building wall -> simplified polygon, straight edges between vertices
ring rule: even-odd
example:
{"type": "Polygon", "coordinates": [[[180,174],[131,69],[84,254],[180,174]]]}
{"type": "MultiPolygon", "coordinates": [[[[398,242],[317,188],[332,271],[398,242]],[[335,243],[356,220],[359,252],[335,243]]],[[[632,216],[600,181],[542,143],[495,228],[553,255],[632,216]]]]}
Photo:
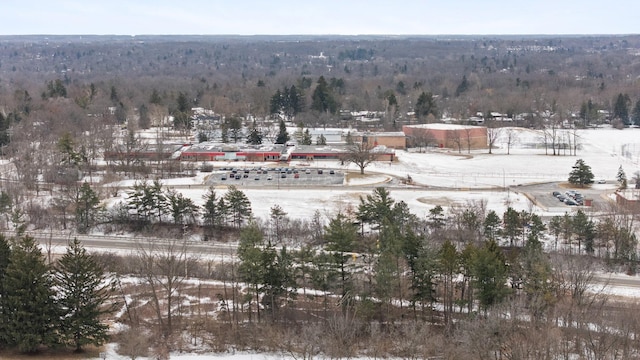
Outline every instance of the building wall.
{"type": "Polygon", "coordinates": [[[375,146],[382,145],[392,149],[406,149],[407,144],[405,135],[400,135],[396,136],[390,135],[377,135],[374,133],[370,133],[365,135],[354,135],[353,138],[354,142],[363,142],[363,137],[366,137],[368,145],[375,146]]]}
{"type": "Polygon", "coordinates": [[[458,148],[458,142],[462,149],[467,149],[469,141],[471,149],[484,149],[488,148],[487,141],[487,132],[485,127],[461,127],[431,128],[407,126],[403,126],[403,131],[409,139],[408,141],[411,146],[414,138],[429,139],[429,145],[434,145],[443,148],[458,148]]]}

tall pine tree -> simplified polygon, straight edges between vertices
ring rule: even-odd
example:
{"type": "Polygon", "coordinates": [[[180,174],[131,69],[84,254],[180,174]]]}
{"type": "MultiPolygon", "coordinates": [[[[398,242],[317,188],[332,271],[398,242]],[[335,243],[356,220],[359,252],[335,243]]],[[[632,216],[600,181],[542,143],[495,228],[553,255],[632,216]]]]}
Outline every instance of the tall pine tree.
{"type": "Polygon", "coordinates": [[[69,245],[66,252],[58,262],[55,275],[56,283],[59,295],[59,302],[63,313],[62,320],[62,341],[66,344],[74,346],[76,352],[81,352],[83,346],[88,345],[100,346],[108,339],[108,325],[101,322],[101,316],[112,311],[114,307],[106,305],[114,287],[113,282],[108,282],[104,271],[93,256],[87,253],[85,249],[76,238],[69,245]]]}
{"type": "Polygon", "coordinates": [[[33,238],[26,236],[17,240],[15,245],[11,252],[3,284],[6,296],[3,302],[5,312],[3,321],[7,334],[7,345],[15,347],[21,352],[35,353],[41,345],[49,346],[58,343],[59,339],[58,333],[60,316],[60,310],[55,298],[55,293],[53,289],[53,277],[38,246],[33,238]]]}

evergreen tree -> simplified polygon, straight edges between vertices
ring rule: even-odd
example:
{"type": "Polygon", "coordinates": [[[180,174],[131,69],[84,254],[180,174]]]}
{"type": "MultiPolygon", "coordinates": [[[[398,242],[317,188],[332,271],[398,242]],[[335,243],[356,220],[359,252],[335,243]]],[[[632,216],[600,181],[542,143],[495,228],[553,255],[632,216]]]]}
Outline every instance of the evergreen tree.
{"type": "Polygon", "coordinates": [[[373,230],[380,230],[385,222],[393,222],[392,220],[393,214],[392,209],[395,202],[390,196],[390,192],[386,188],[378,187],[374,189],[372,194],[368,195],[364,198],[360,196],[360,204],[358,207],[357,217],[363,224],[367,223],[371,224],[373,230]]]}
{"type": "Polygon", "coordinates": [[[77,228],[80,233],[86,233],[95,224],[99,217],[102,208],[99,206],[100,202],[98,195],[90,186],[87,182],[84,182],[78,192],[76,203],[76,224],[77,228]]]}
{"type": "Polygon", "coordinates": [[[3,283],[6,296],[3,300],[3,306],[5,313],[4,323],[8,345],[17,348],[20,352],[34,353],[41,345],[50,346],[59,342],[60,317],[61,313],[59,306],[55,300],[56,294],[53,288],[54,282],[50,272],[50,268],[45,264],[45,260],[38,246],[33,238],[26,236],[16,240],[10,256],[3,283]]]}
{"type": "Polygon", "coordinates": [[[594,250],[594,241],[596,234],[595,224],[592,219],[589,218],[585,212],[580,209],[576,213],[571,222],[571,230],[573,234],[575,234],[578,241],[578,250],[580,251],[583,243],[586,253],[593,254],[594,250]]]}
{"type": "Polygon", "coordinates": [[[226,216],[228,209],[225,201],[223,197],[218,197],[213,187],[210,187],[208,191],[204,196],[205,202],[203,206],[203,210],[202,214],[203,218],[204,226],[212,230],[214,228],[222,225],[226,216]]]}
{"type": "MultiPolygon", "coordinates": [[[[8,317],[7,309],[5,303],[7,294],[4,287],[6,270],[9,264],[11,253],[11,249],[9,243],[4,235],[0,234],[0,344],[7,344],[9,341],[6,324],[8,317]]],[[[4,346],[0,345],[0,349],[4,346]]]]}
{"type": "Polygon", "coordinates": [[[508,271],[505,258],[496,242],[492,240],[485,241],[484,246],[476,251],[473,261],[473,273],[475,280],[475,287],[478,291],[478,297],[482,308],[486,311],[489,307],[502,301],[506,296],[508,292],[506,285],[508,271]]]}
{"type": "Polygon", "coordinates": [[[309,129],[305,129],[304,134],[303,132],[302,138],[300,142],[301,145],[310,145],[312,144],[312,140],[309,129]]]}
{"type": "Polygon", "coordinates": [[[619,184],[619,188],[623,190],[627,188],[627,180],[626,175],[621,165],[620,165],[617,173],[616,178],[619,184]]]}
{"type": "Polygon", "coordinates": [[[319,134],[321,135],[317,137],[316,141],[316,145],[326,145],[326,139],[324,135],[323,134],[319,134]]]}
{"type": "Polygon", "coordinates": [[[293,258],[291,253],[287,251],[286,247],[282,247],[278,253],[273,245],[269,242],[261,254],[262,280],[261,289],[263,293],[262,305],[264,305],[266,309],[270,309],[272,314],[272,319],[275,319],[279,309],[282,305],[283,299],[287,302],[295,298],[296,294],[296,287],[295,276],[293,266],[293,258]]]}
{"type": "Polygon", "coordinates": [[[440,230],[440,229],[444,228],[445,224],[445,217],[443,207],[437,204],[434,208],[430,209],[427,222],[430,228],[434,231],[440,230]]]}
{"type": "Polygon", "coordinates": [[[640,126],[640,100],[638,100],[633,108],[631,115],[631,121],[634,125],[639,126],[640,126]]]}
{"type": "Polygon", "coordinates": [[[93,256],[87,253],[85,249],[76,238],[69,245],[66,252],[57,263],[55,276],[60,305],[62,310],[62,341],[66,344],[74,346],[76,352],[80,352],[84,346],[89,345],[99,346],[105,343],[108,338],[108,332],[109,326],[101,321],[102,315],[111,313],[114,307],[106,305],[114,289],[115,284],[107,278],[104,271],[93,256]]]}
{"type": "Polygon", "coordinates": [[[150,96],[149,103],[156,105],[161,105],[162,103],[162,99],[160,96],[160,95],[156,89],[154,89],[153,88],[152,93],[150,96]]]}
{"type": "Polygon", "coordinates": [[[240,119],[236,117],[231,117],[225,120],[225,127],[229,133],[235,144],[236,143],[242,138],[242,123],[240,119]]]}
{"type": "Polygon", "coordinates": [[[166,197],[169,212],[172,216],[175,225],[191,224],[195,223],[199,211],[199,207],[191,199],[172,189],[165,193],[165,199],[166,197]]]}
{"type": "Polygon", "coordinates": [[[346,253],[353,251],[355,242],[357,237],[357,229],[349,219],[340,212],[335,217],[331,219],[329,223],[325,228],[325,241],[326,243],[325,250],[331,254],[332,265],[336,268],[340,281],[341,296],[345,297],[350,288],[350,283],[351,273],[347,268],[348,263],[351,255],[346,253]]]}
{"type": "Polygon", "coordinates": [[[581,159],[577,159],[569,175],[568,182],[574,185],[580,185],[582,188],[586,185],[592,184],[594,176],[591,170],[591,167],[585,164],[585,162],[581,159]]]}
{"type": "Polygon", "coordinates": [[[251,129],[249,130],[249,134],[247,137],[247,143],[253,145],[257,145],[262,144],[263,136],[261,131],[257,128],[255,120],[254,119],[251,129]]]}
{"type": "Polygon", "coordinates": [[[146,129],[150,128],[151,124],[151,119],[149,114],[149,110],[146,104],[142,104],[139,108],[139,113],[138,126],[142,129],[146,129]]]}
{"type": "Polygon", "coordinates": [[[325,112],[334,113],[338,110],[338,105],[324,77],[320,76],[317,82],[317,85],[313,92],[312,96],[312,100],[311,109],[322,113],[325,112]]]}
{"type": "Polygon", "coordinates": [[[484,221],[483,225],[484,229],[484,235],[488,240],[492,240],[497,241],[498,238],[501,232],[500,227],[501,222],[500,219],[494,210],[490,210],[487,214],[484,221]]]}
{"type": "Polygon", "coordinates": [[[279,129],[279,131],[275,141],[275,144],[284,144],[291,139],[287,131],[286,125],[284,121],[285,120],[280,120],[279,129]]]}
{"type": "Polygon", "coordinates": [[[520,263],[522,264],[523,276],[523,287],[528,304],[527,308],[531,310],[534,321],[542,318],[546,311],[555,301],[554,287],[552,269],[549,259],[544,253],[542,247],[542,243],[534,236],[530,236],[523,250],[520,255],[520,263]]]}
{"type": "Polygon", "coordinates": [[[437,117],[438,115],[437,104],[436,106],[434,95],[430,92],[422,92],[419,96],[416,103],[415,108],[415,112],[417,117],[422,118],[426,117],[430,115],[437,117]]]}
{"type": "Polygon", "coordinates": [[[435,301],[434,280],[436,265],[436,253],[430,249],[424,238],[416,234],[412,231],[407,231],[403,245],[403,253],[410,270],[411,282],[410,288],[412,292],[410,300],[415,312],[417,304],[421,304],[423,310],[425,304],[435,301]]]}
{"type": "Polygon", "coordinates": [[[503,231],[505,237],[509,238],[510,246],[514,246],[515,240],[522,234],[521,219],[520,215],[517,211],[510,207],[509,206],[503,217],[504,230],[503,231]]]}
{"type": "Polygon", "coordinates": [[[459,97],[460,95],[468,90],[469,86],[468,79],[467,81],[466,75],[463,75],[463,78],[461,82],[456,89],[455,93],[455,97],[459,97]]]}
{"type": "MultiPolygon", "coordinates": [[[[255,296],[256,304],[260,303],[261,286],[263,278],[263,261],[262,257],[263,233],[256,224],[252,222],[245,228],[241,232],[237,252],[240,263],[238,271],[243,281],[248,284],[250,289],[249,293],[251,294],[249,300],[255,296]]],[[[260,320],[259,304],[257,307],[258,321],[260,320]]]]}
{"type": "Polygon", "coordinates": [[[247,197],[243,192],[232,185],[228,189],[224,196],[225,202],[229,211],[229,215],[232,221],[236,227],[240,228],[245,221],[250,218],[252,214],[251,205],[250,201],[247,197]]]}
{"type": "Polygon", "coordinates": [[[442,245],[439,252],[438,263],[438,267],[443,278],[442,278],[444,287],[443,296],[444,313],[445,319],[445,324],[449,327],[452,321],[451,317],[453,310],[454,285],[453,280],[454,276],[459,272],[459,255],[455,246],[447,239],[442,245]]]}
{"type": "Polygon", "coordinates": [[[614,105],[613,114],[613,118],[623,120],[624,124],[628,124],[629,118],[629,107],[630,99],[628,95],[620,93],[616,98],[614,105]]]}

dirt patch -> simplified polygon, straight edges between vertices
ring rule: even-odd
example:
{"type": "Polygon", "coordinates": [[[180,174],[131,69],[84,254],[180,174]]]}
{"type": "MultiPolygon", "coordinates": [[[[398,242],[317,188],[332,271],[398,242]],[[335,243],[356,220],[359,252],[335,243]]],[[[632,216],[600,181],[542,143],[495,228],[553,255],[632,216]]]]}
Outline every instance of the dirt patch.
{"type": "Polygon", "coordinates": [[[459,205],[459,203],[447,197],[431,198],[427,198],[421,197],[423,198],[417,198],[416,200],[422,203],[437,206],[437,205],[444,206],[448,206],[459,205]]]}

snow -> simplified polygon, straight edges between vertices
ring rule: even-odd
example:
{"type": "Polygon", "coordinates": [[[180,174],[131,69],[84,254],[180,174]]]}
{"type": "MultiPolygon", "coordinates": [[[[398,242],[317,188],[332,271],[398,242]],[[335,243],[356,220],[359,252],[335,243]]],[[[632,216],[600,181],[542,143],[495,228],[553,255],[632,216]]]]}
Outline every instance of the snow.
{"type": "MultiPolygon", "coordinates": [[[[291,218],[308,219],[317,211],[327,216],[357,207],[360,197],[371,193],[371,187],[386,185],[393,178],[406,179],[409,174],[416,186],[395,187],[390,190],[392,199],[406,202],[411,210],[419,216],[424,216],[434,205],[440,205],[447,209],[452,203],[463,205],[471,201],[487,201],[488,208],[500,213],[510,206],[519,211],[531,209],[541,215],[545,215],[544,209],[533,207],[524,196],[514,191],[521,185],[559,181],[565,181],[577,158],[581,158],[591,167],[596,179],[608,179],[612,184],[593,184],[594,189],[613,190],[618,167],[622,166],[629,178],[640,169],[640,142],[636,142],[640,135],[640,129],[630,129],[618,130],[610,128],[575,130],[580,146],[577,156],[562,155],[558,156],[545,155],[545,149],[532,148],[531,144],[541,144],[543,134],[539,131],[517,128],[504,128],[491,155],[486,149],[467,152],[441,149],[420,153],[396,150],[397,162],[375,162],[366,167],[365,176],[349,176],[344,186],[331,188],[240,188],[250,199],[255,217],[266,218],[272,206],[280,205],[291,218]],[[517,141],[510,147],[508,156],[504,134],[508,131],[514,132],[517,141]],[[502,191],[505,187],[511,187],[509,192],[502,191]]],[[[197,204],[202,204],[204,195],[209,188],[203,184],[210,173],[197,172],[195,177],[161,179],[162,184],[168,187],[174,187],[197,204]]],[[[358,173],[359,169],[354,165],[343,165],[338,161],[312,161],[308,162],[293,162],[288,166],[331,168],[358,173]]],[[[213,166],[254,167],[269,166],[277,163],[212,162],[213,166]]],[[[108,200],[108,206],[126,198],[126,191],[121,191],[119,196],[108,200]]],[[[108,186],[131,187],[135,180],[125,180],[108,186]]],[[[228,188],[220,186],[215,189],[222,194],[228,188]]]]}
{"type": "MultiPolygon", "coordinates": [[[[309,188],[240,188],[250,200],[255,217],[267,218],[273,205],[280,205],[290,218],[310,219],[317,211],[327,219],[340,211],[344,212],[357,209],[361,197],[371,194],[372,186],[384,186],[396,178],[405,180],[409,174],[416,186],[398,185],[389,190],[393,199],[405,202],[414,214],[423,217],[436,205],[441,205],[446,209],[455,206],[467,206],[470,202],[485,201],[488,208],[501,214],[509,205],[518,211],[531,210],[544,216],[545,210],[533,206],[525,196],[512,190],[520,185],[558,181],[565,181],[577,158],[581,158],[591,167],[596,179],[607,179],[610,184],[594,184],[591,188],[614,191],[617,170],[621,165],[629,178],[640,169],[640,142],[636,142],[640,137],[640,129],[593,129],[576,131],[581,147],[576,156],[561,155],[557,156],[545,155],[545,149],[535,149],[531,144],[541,144],[542,133],[526,129],[505,128],[491,155],[485,150],[474,151],[470,153],[441,149],[420,153],[408,151],[396,151],[397,162],[375,162],[366,168],[366,176],[349,176],[344,186],[309,188]],[[511,145],[507,156],[504,132],[509,130],[516,134],[517,141],[511,145]],[[503,191],[508,186],[511,191],[503,191]]],[[[198,173],[193,177],[161,180],[162,184],[175,189],[198,204],[202,205],[204,194],[209,190],[204,181],[210,173],[198,173]]],[[[241,352],[238,353],[171,354],[171,359],[189,360],[196,359],[270,360],[292,358],[288,355],[241,352]]],[[[624,280],[612,284],[594,286],[592,290],[614,295],[636,298],[640,296],[640,288],[622,285],[624,280]]],[[[353,165],[343,165],[336,161],[311,161],[310,163],[292,162],[289,166],[331,168],[358,173],[359,169],[353,165]]],[[[279,166],[275,163],[265,163],[213,162],[214,167],[248,167],[279,166]]],[[[105,356],[109,359],[128,359],[116,353],[117,344],[107,344],[105,356]]],[[[126,199],[126,191],[120,191],[118,196],[107,200],[108,207],[126,199]]],[[[110,184],[108,186],[131,187],[136,181],[128,180],[110,184]]],[[[636,278],[622,274],[612,274],[613,278],[621,280],[636,278]]],[[[217,186],[216,191],[221,195],[227,190],[227,186],[217,186]]]]}

